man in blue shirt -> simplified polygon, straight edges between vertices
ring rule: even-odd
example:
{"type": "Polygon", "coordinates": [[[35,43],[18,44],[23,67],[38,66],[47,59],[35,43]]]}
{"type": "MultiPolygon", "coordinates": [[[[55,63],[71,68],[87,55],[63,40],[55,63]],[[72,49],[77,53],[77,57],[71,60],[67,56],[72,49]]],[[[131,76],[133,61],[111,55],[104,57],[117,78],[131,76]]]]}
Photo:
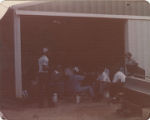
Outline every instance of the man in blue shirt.
{"type": "Polygon", "coordinates": [[[95,96],[93,88],[90,86],[81,86],[81,81],[85,79],[85,76],[79,74],[75,72],[71,69],[69,69],[69,72],[72,74],[67,74],[67,75],[69,79],[68,83],[69,82],[68,84],[70,89],[75,92],[80,93],[85,91],[89,92],[90,96],[93,98],[95,96]]]}

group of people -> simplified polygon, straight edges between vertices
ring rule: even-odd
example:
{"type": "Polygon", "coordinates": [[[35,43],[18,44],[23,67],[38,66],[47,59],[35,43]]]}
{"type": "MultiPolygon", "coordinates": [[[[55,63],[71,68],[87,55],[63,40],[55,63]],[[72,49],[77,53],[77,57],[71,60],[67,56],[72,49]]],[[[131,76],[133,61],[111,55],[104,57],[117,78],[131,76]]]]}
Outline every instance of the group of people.
{"type": "Polygon", "coordinates": [[[103,68],[103,71],[97,72],[93,74],[79,70],[79,66],[70,66],[64,67],[61,65],[57,65],[52,69],[51,70],[50,62],[51,62],[49,58],[48,57],[48,50],[47,48],[43,48],[42,54],[41,56],[38,60],[38,78],[37,76],[38,81],[37,84],[33,85],[38,86],[36,91],[37,97],[36,99],[41,107],[44,103],[46,99],[50,105],[53,105],[52,98],[53,93],[57,93],[61,98],[65,96],[66,94],[70,93],[70,95],[78,94],[79,95],[82,93],[88,93],[92,100],[95,100],[99,98],[106,98],[115,97],[115,96],[122,88],[126,80],[126,76],[122,67],[118,67],[112,79],[110,79],[110,70],[106,67],[103,68]],[[90,76],[95,76],[93,77],[88,77],[90,76]]]}

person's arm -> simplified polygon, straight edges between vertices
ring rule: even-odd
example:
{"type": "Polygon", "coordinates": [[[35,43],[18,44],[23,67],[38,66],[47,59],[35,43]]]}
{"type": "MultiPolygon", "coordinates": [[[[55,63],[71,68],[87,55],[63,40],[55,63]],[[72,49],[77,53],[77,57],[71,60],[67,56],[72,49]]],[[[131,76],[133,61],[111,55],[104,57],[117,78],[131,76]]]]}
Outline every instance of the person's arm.
{"type": "Polygon", "coordinates": [[[109,76],[106,74],[102,74],[102,81],[109,83],[111,82],[109,76]]]}
{"type": "Polygon", "coordinates": [[[75,78],[78,80],[84,80],[85,76],[80,75],[76,75],[75,78]]]}
{"type": "Polygon", "coordinates": [[[98,75],[97,79],[95,80],[100,81],[101,79],[101,75],[98,75]]]}
{"type": "Polygon", "coordinates": [[[125,73],[122,73],[121,80],[122,83],[124,84],[126,81],[126,75],[123,74],[125,73]]]}

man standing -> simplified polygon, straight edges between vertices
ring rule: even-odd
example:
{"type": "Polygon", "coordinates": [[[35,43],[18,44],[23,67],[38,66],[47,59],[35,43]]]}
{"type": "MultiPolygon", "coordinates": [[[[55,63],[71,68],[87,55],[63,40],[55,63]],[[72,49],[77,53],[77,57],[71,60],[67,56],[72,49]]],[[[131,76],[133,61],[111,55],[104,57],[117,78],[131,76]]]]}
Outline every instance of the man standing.
{"type": "Polygon", "coordinates": [[[48,87],[49,83],[49,63],[48,52],[48,48],[43,48],[42,55],[38,60],[39,69],[38,73],[39,71],[39,96],[38,101],[39,99],[39,105],[41,106],[45,105],[44,104],[45,99],[48,99],[49,93],[49,88],[48,90],[49,86],[48,87]]]}

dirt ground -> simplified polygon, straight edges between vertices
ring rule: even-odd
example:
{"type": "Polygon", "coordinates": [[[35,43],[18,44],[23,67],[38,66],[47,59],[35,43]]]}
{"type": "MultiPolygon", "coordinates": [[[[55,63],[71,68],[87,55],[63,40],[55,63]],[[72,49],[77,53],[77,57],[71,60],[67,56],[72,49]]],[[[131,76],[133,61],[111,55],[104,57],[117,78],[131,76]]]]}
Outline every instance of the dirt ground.
{"type": "Polygon", "coordinates": [[[23,107],[3,107],[1,110],[8,119],[9,120],[142,120],[142,118],[140,117],[122,117],[117,114],[116,111],[119,107],[119,105],[115,104],[111,104],[109,105],[103,102],[99,102],[95,103],[91,102],[85,102],[83,103],[78,104],[72,103],[60,103],[55,107],[48,108],[50,107],[39,108],[35,105],[27,105],[23,107]]]}

